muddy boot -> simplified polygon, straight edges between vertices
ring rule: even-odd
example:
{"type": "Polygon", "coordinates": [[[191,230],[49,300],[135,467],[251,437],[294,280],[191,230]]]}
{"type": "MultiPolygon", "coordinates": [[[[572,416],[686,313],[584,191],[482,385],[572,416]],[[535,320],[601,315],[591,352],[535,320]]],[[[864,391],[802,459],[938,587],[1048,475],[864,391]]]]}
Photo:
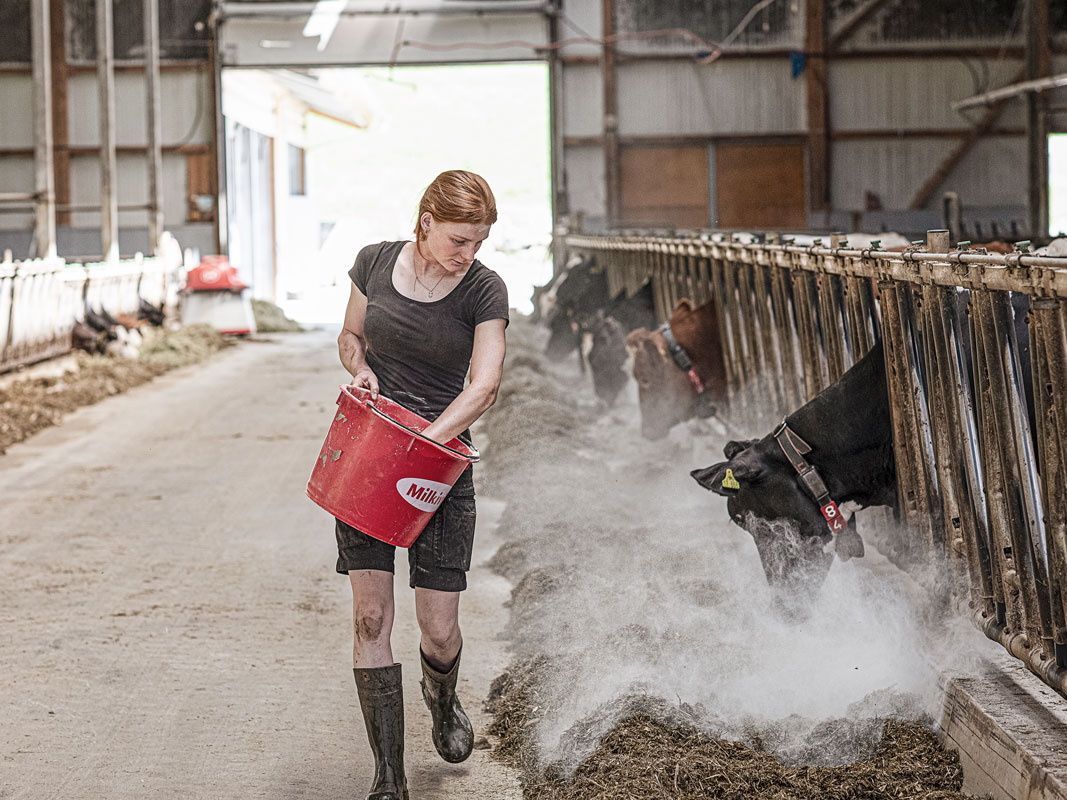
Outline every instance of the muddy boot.
{"type": "Polygon", "coordinates": [[[440,673],[430,665],[420,650],[423,677],[421,684],[423,697],[431,713],[433,723],[432,736],[435,747],[442,758],[451,763],[461,762],[468,758],[472,750],[474,738],[472,726],[458,699],[456,691],[460,653],[447,673],[440,673]]]}
{"type": "Polygon", "coordinates": [[[409,800],[403,763],[404,741],[404,711],[400,663],[389,667],[358,669],[353,670],[370,745],[375,761],[374,781],[366,800],[409,800]]]}

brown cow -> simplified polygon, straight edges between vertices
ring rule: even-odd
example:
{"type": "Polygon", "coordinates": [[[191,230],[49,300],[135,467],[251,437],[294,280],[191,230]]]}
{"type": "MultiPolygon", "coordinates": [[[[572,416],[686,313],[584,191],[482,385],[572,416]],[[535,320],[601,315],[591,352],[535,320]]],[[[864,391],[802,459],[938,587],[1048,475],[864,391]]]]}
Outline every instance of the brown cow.
{"type": "Polygon", "coordinates": [[[667,325],[653,331],[643,328],[634,329],[626,338],[626,345],[633,358],[633,372],[638,385],[642,422],[642,435],[650,440],[665,437],[672,426],[694,416],[710,416],[726,396],[725,366],[719,334],[718,319],[714,304],[710,301],[695,310],[689,300],[683,299],[676,306],[667,325]],[[674,340],[674,349],[669,342],[668,335],[674,340]]]}

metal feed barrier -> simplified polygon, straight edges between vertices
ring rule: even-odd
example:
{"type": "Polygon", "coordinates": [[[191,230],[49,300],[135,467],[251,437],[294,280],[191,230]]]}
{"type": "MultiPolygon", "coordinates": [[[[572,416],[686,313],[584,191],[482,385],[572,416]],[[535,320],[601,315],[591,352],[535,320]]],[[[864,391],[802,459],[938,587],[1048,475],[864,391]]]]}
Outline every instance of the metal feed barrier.
{"type": "Polygon", "coordinates": [[[567,250],[592,255],[607,273],[611,294],[633,293],[650,280],[658,317],[665,321],[680,298],[716,304],[730,399],[736,402],[742,390],[756,391],[782,416],[794,410],[837,379],[881,338],[884,344],[896,463],[901,530],[913,555],[945,553],[955,566],[979,627],[1058,691],[1067,694],[1067,373],[1067,259],[1035,256],[1024,250],[999,256],[961,247],[950,251],[947,231],[931,231],[926,241],[901,252],[852,248],[840,235],[802,247],[768,234],[765,243],[744,243],[727,234],[632,236],[568,235],[567,250]],[[1025,295],[1034,425],[1031,430],[1025,371],[1012,307],[1025,295]]]}
{"type": "Polygon", "coordinates": [[[115,262],[71,264],[60,258],[14,261],[6,258],[0,262],[0,372],[46,359],[71,350],[71,334],[75,320],[83,320],[86,304],[98,310],[102,308],[112,314],[123,313],[137,315],[141,298],[158,306],[166,300],[168,275],[177,267],[173,257],[138,257],[115,262]]]}

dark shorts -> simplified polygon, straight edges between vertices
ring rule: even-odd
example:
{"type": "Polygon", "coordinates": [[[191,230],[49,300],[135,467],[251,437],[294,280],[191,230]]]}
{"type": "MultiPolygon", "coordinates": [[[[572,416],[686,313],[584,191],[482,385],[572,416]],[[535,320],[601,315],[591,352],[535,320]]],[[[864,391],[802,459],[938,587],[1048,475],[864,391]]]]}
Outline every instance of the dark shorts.
{"type": "MultiPolygon", "coordinates": [[[[461,591],[467,588],[466,574],[471,564],[476,515],[472,469],[466,469],[408,552],[410,586],[445,591],[461,591]]],[[[369,569],[395,572],[395,546],[374,538],[337,519],[335,530],[339,556],[335,570],[340,573],[369,569]]]]}

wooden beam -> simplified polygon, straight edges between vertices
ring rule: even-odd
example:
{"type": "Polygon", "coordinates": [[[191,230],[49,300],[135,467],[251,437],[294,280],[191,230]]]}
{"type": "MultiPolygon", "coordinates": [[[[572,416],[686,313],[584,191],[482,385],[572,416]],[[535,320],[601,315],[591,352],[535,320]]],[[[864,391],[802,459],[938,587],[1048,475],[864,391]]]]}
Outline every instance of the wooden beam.
{"type": "MultiPolygon", "coordinates": [[[[1026,98],[1028,137],[1028,181],[1029,233],[1031,237],[1043,236],[1048,233],[1049,221],[1047,118],[1047,92],[1037,93],[1030,92],[1026,98]]],[[[1049,0],[1028,0],[1026,35],[1026,76],[1028,80],[1047,78],[1051,75],[1051,65],[1049,11],[1049,0]]]]}
{"type": "MultiPolygon", "coordinates": [[[[989,131],[1010,99],[1002,99],[991,106],[979,122],[939,165],[914,196],[909,206],[909,210],[919,210],[923,208],[937,189],[973,147],[975,143],[989,131]]],[[[1021,71],[1011,82],[1018,82],[1025,74],[1021,71]]]]}
{"type": "Polygon", "coordinates": [[[613,38],[615,34],[615,0],[601,0],[602,20],[602,37],[604,41],[602,53],[603,109],[603,140],[605,175],[605,208],[608,227],[614,226],[620,219],[621,207],[621,172],[618,133],[618,98],[616,64],[616,50],[613,38]]]}
{"type": "Polygon", "coordinates": [[[825,56],[826,34],[825,0],[807,0],[805,11],[805,44],[806,58],[804,70],[806,89],[808,140],[808,166],[809,211],[822,211],[830,208],[830,151],[827,76],[827,66],[825,56]]]}
{"type": "MultiPolygon", "coordinates": [[[[963,139],[969,137],[974,129],[968,128],[947,128],[945,129],[918,129],[896,130],[887,129],[863,130],[842,130],[834,131],[831,135],[831,140],[838,141],[873,140],[882,141],[898,139],[963,139]]],[[[990,137],[994,136],[1013,137],[1023,136],[1026,132],[1024,128],[992,128],[985,132],[985,136],[990,137]]]]}
{"type": "MultiPolygon", "coordinates": [[[[717,134],[620,136],[618,140],[620,147],[626,148],[641,147],[670,147],[705,146],[722,142],[736,144],[750,143],[755,144],[796,144],[805,142],[807,134],[802,132],[768,133],[757,132],[717,134]]],[[[563,138],[564,147],[603,147],[603,137],[598,135],[591,136],[569,136],[563,138]]]]}
{"type": "MultiPolygon", "coordinates": [[[[71,201],[71,183],[70,160],[66,150],[69,140],[68,95],[68,71],[66,54],[65,0],[51,0],[49,8],[50,14],[50,33],[51,57],[53,161],[55,201],[57,205],[69,205],[71,201]]],[[[56,211],[56,225],[71,225],[71,215],[67,211],[56,211]]]]}

